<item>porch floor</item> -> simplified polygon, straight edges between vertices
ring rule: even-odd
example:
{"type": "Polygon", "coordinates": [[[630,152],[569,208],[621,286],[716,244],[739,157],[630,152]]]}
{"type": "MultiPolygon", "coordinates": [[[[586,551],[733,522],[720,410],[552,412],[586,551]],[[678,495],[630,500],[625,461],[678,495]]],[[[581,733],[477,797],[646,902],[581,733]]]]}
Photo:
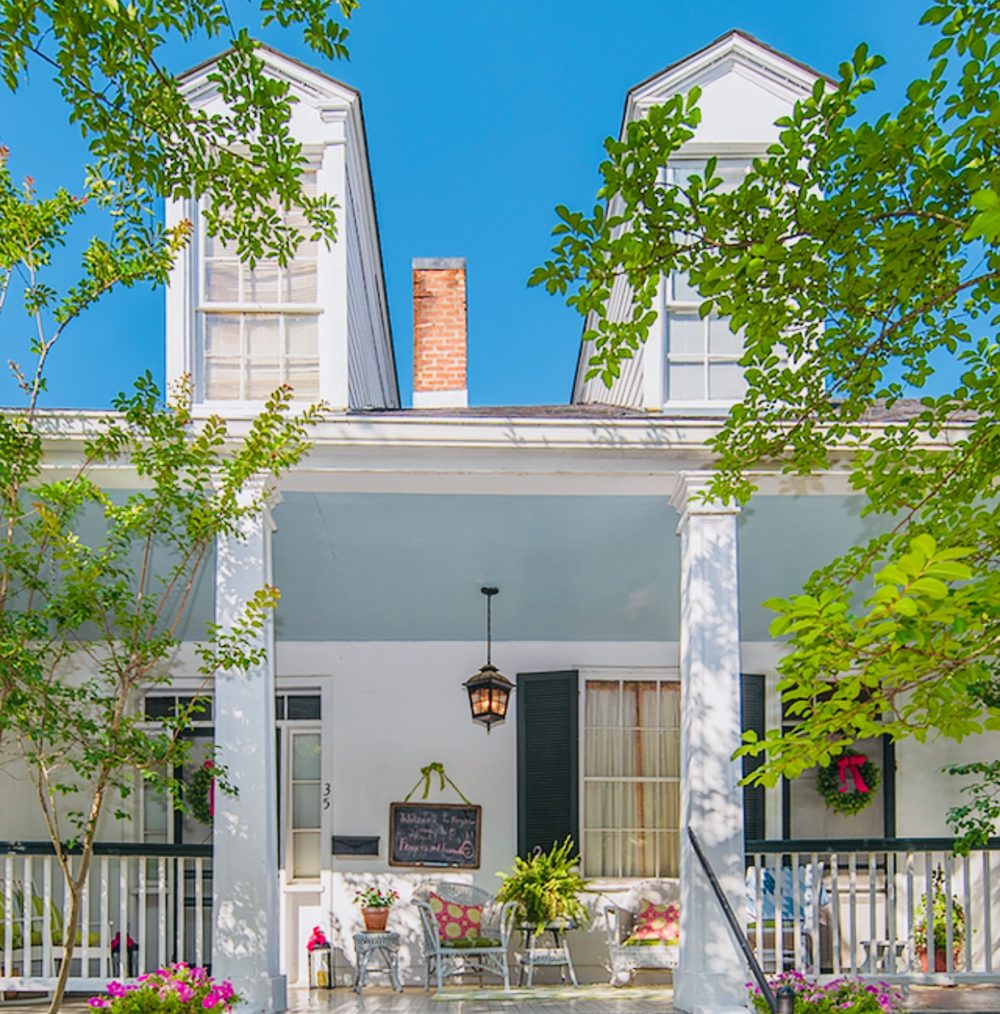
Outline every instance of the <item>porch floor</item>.
{"type": "MultiPolygon", "coordinates": [[[[439,997],[418,987],[408,987],[401,995],[383,987],[366,987],[361,996],[344,987],[329,991],[289,990],[289,1014],[453,1014],[653,1014],[672,1014],[672,990],[668,987],[633,987],[612,991],[606,986],[582,986],[578,988],[537,986],[529,990],[515,990],[510,1000],[495,999],[495,992],[487,989],[490,998],[476,997],[477,989],[465,987],[448,987],[439,997]]],[[[907,1010],[929,1014],[1000,1014],[1000,985],[963,985],[954,987],[912,986],[905,1002],[907,1010]]],[[[44,1014],[48,1004],[41,1000],[14,1000],[5,1002],[0,998],[0,1008],[12,1014],[44,1014]]],[[[72,996],[61,1007],[63,1014],[92,1014],[84,996],[72,996]]]]}

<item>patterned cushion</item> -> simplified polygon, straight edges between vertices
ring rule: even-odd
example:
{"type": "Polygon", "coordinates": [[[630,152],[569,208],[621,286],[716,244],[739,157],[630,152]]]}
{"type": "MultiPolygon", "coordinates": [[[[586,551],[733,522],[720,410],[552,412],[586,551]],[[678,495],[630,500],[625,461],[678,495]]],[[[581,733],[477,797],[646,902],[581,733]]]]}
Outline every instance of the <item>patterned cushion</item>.
{"type": "Polygon", "coordinates": [[[677,942],[679,938],[679,909],[677,905],[672,903],[660,909],[652,902],[646,901],[639,913],[635,929],[631,938],[636,941],[677,942]]]}
{"type": "Polygon", "coordinates": [[[463,905],[445,899],[431,891],[428,896],[428,901],[437,921],[439,937],[444,942],[451,944],[461,940],[475,940],[481,937],[480,927],[482,921],[483,905],[463,905]]]}

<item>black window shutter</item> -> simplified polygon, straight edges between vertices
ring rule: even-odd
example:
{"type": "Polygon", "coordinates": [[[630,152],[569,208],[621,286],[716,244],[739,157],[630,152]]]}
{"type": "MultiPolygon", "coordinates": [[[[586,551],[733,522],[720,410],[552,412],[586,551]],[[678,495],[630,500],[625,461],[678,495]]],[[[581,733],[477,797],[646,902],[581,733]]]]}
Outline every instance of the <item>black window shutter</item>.
{"type": "Polygon", "coordinates": [[[578,673],[573,671],[518,674],[516,697],[517,720],[518,854],[526,856],[539,846],[545,852],[569,835],[579,846],[579,795],[578,780],[579,734],[578,673]]]}
{"type": "MultiPolygon", "coordinates": [[[[765,676],[758,674],[741,674],[741,731],[753,730],[761,739],[765,733],[765,676]]],[[[744,841],[765,839],[765,790],[763,786],[743,786],[744,823],[744,841]]],[[[763,763],[763,757],[743,756],[742,761],[742,773],[744,778],[763,763]]]]}

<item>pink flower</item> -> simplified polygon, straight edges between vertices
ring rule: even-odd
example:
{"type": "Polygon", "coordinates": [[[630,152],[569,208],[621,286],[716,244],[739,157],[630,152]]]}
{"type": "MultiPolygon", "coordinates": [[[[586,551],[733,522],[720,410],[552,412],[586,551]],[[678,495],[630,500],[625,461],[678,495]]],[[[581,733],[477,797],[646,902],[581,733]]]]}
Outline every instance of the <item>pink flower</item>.
{"type": "Polygon", "coordinates": [[[217,986],[217,990],[222,1000],[228,1001],[234,996],[234,991],[231,981],[226,980],[217,986]]]}
{"type": "Polygon", "coordinates": [[[205,1009],[212,1009],[219,1003],[221,998],[216,991],[212,990],[203,998],[202,1007],[205,1009]]]}
{"type": "Polygon", "coordinates": [[[113,997],[120,997],[126,994],[125,986],[121,983],[116,981],[110,982],[107,987],[107,993],[113,997]]]}
{"type": "Polygon", "coordinates": [[[190,1002],[194,995],[194,990],[186,983],[178,980],[174,985],[174,990],[179,1000],[184,1003],[190,1002]]]}
{"type": "Polygon", "coordinates": [[[102,1008],[106,1006],[106,1002],[104,998],[97,996],[88,999],[88,1005],[92,1008],[102,1008]]]}

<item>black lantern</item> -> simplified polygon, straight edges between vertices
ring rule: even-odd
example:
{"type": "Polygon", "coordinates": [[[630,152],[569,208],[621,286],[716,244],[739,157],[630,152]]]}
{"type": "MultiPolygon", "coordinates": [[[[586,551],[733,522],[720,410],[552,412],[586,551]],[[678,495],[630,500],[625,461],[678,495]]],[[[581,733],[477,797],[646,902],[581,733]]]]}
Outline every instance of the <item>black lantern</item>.
{"type": "Polygon", "coordinates": [[[469,696],[472,720],[486,726],[488,734],[494,724],[502,723],[505,719],[513,683],[500,673],[491,661],[491,607],[492,597],[498,593],[498,588],[484,587],[480,590],[487,600],[487,657],[486,664],[464,684],[469,696]]]}

